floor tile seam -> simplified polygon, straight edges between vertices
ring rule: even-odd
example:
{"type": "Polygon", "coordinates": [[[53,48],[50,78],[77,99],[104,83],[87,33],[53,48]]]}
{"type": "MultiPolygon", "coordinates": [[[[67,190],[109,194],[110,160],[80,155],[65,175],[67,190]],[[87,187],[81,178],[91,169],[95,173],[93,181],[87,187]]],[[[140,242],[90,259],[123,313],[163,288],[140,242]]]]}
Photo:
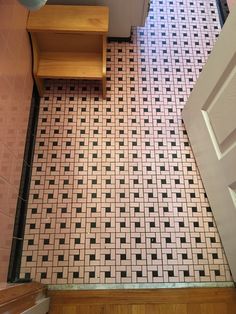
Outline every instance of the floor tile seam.
{"type": "MultiPolygon", "coordinates": [[[[185,79],[185,84],[182,85],[186,85],[186,81],[185,79]]],[[[168,152],[168,148],[167,146],[167,150],[168,152]]],[[[172,61],[174,60],[172,59],[171,59],[172,61]]],[[[172,64],[173,66],[173,63],[172,64]]],[[[178,135],[179,135],[179,134],[178,133],[178,135]]],[[[190,224],[189,223],[189,225],[190,225],[190,224]]]]}
{"type": "MultiPolygon", "coordinates": [[[[127,206],[128,212],[129,210],[129,215],[128,217],[130,222],[129,231],[129,236],[131,240],[131,213],[130,210],[131,210],[130,205],[130,183],[128,186],[129,202],[127,203],[129,204],[125,204],[125,208],[127,206]]],[[[130,164],[130,159],[129,161],[130,153],[130,146],[128,145],[127,147],[128,161],[127,161],[129,166],[130,164]]],[[[130,242],[129,248],[130,258],[132,257],[132,249],[131,241],[130,242]]],[[[128,177],[128,181],[130,182],[130,172],[127,173],[128,177]]],[[[115,156],[117,152],[117,146],[115,146],[115,156]]],[[[126,91],[126,97],[128,93],[128,92],[127,88],[126,91]]],[[[115,220],[117,220],[117,214],[115,217],[115,220]]],[[[127,121],[128,119],[128,111],[127,113],[127,121]]],[[[127,82],[127,75],[125,81],[127,82]]],[[[129,131],[129,125],[127,125],[128,129],[129,131]]],[[[117,159],[115,159],[116,161],[117,164],[117,159]]],[[[128,138],[130,138],[129,136],[128,134],[128,138]]],[[[117,232],[116,235],[114,236],[117,236],[117,232]]],[[[124,251],[127,252],[127,250],[124,251]]],[[[117,207],[116,204],[115,206],[117,207]]],[[[117,270],[117,265],[116,268],[117,270]]],[[[121,264],[123,263],[119,263],[121,264]]],[[[120,266],[122,265],[118,265],[120,266]]],[[[137,98],[137,95],[136,96],[137,98]]],[[[115,114],[116,116],[116,113],[115,114]]],[[[115,249],[116,251],[116,248],[115,249]]]]}
{"type": "MultiPolygon", "coordinates": [[[[86,200],[85,204],[86,208],[85,223],[85,232],[87,233],[86,227],[88,219],[87,210],[88,212],[88,171],[87,171],[86,176],[86,180],[87,184],[86,189],[86,200]]],[[[83,264],[84,266],[82,267],[83,271],[83,276],[84,274],[83,280],[83,282],[85,278],[86,252],[87,251],[86,244],[86,233],[85,235],[84,243],[83,247],[84,249],[83,260],[83,264]]],[[[89,103],[88,114],[88,118],[90,122],[91,112],[91,103],[89,103]]],[[[76,131],[77,131],[79,124],[78,113],[77,111],[76,118],[76,131]]],[[[89,159],[88,157],[86,163],[87,168],[88,170],[89,164],[89,159]]],[[[88,134],[90,134],[91,127],[89,123],[88,128],[88,134]]],[[[74,169],[75,167],[75,162],[76,164],[75,155],[74,157],[74,169]]],[[[87,151],[88,156],[89,156],[89,148],[88,146],[87,151]]],[[[78,267],[78,271],[80,274],[80,271],[81,267],[78,267]]],[[[79,255],[81,255],[80,252],[81,252],[78,248],[79,255]]],[[[75,174],[73,177],[74,181],[75,179],[75,174]]],[[[71,247],[69,250],[69,254],[71,251],[71,247]]],[[[68,265],[68,272],[70,268],[68,265]]],[[[80,157],[77,154],[78,158],[80,157]]],[[[75,247],[72,249],[75,250],[75,247]]],[[[77,147],[76,152],[78,149],[77,147]]],[[[73,276],[73,278],[72,281],[74,278],[73,276]]],[[[75,154],[76,156],[76,153],[75,154]]],[[[79,160],[78,161],[79,163],[79,160]]],[[[75,239],[74,240],[75,242],[75,239]]]]}
{"type": "MultiPolygon", "coordinates": [[[[143,159],[144,153],[143,155],[144,148],[143,150],[143,145],[141,145],[141,158],[142,168],[141,173],[142,179],[143,181],[144,175],[143,170],[145,161],[143,159]]],[[[146,272],[148,271],[147,260],[147,244],[145,247],[145,253],[146,259],[145,268],[146,272]]],[[[145,240],[147,240],[147,232],[146,225],[144,228],[145,240]]],[[[146,223],[146,219],[145,210],[144,213],[142,217],[146,223]]],[[[142,190],[143,196],[145,195],[144,192],[144,185],[142,185],[142,190]]],[[[141,122],[141,110],[139,110],[139,114],[140,120],[141,122]]],[[[139,126],[140,130],[140,136],[141,134],[142,127],[141,125],[139,126]]],[[[141,141],[142,143],[142,138],[141,141]]],[[[149,59],[148,60],[149,62],[149,59]]],[[[147,77],[147,74],[146,75],[147,77]]],[[[140,96],[140,93],[139,94],[140,96]]]]}
{"type": "Polygon", "coordinates": [[[101,289],[147,289],[168,288],[182,288],[203,287],[234,287],[234,283],[230,281],[224,281],[222,282],[206,282],[184,283],[180,283],[176,282],[170,283],[162,283],[160,284],[156,283],[138,284],[134,283],[126,284],[89,284],[79,285],[75,284],[69,285],[48,285],[49,290],[79,290],[96,289],[100,290],[101,289]]]}
{"type": "MultiPolygon", "coordinates": [[[[56,231],[57,219],[58,221],[57,213],[55,213],[55,217],[54,218],[55,222],[54,235],[54,245],[51,251],[54,259],[55,254],[54,254],[57,250],[55,247],[56,236],[58,235],[56,231]]],[[[66,113],[64,112],[60,112],[60,114],[56,114],[60,116],[60,118],[63,118],[63,122],[62,127],[64,131],[65,119],[66,113]]],[[[44,267],[41,264],[40,258],[38,258],[37,261],[36,272],[38,272],[40,268],[44,267]]],[[[56,164],[58,165],[59,163],[59,168],[61,169],[63,163],[60,157],[60,160],[56,160],[55,163],[56,164]]],[[[56,190],[57,192],[57,196],[60,193],[59,184],[58,184],[56,189],[53,187],[52,191],[56,190]]],[[[57,149],[56,152],[59,152],[61,158],[62,154],[62,146],[61,144],[60,149],[57,149]]],[[[53,124],[50,124],[50,135],[51,133],[55,127],[53,124]]],[[[55,204],[55,205],[58,211],[59,207],[59,200],[58,198],[55,204]]],[[[56,94],[59,95],[64,95],[64,92],[62,91],[56,91],[56,94]]],[[[50,143],[50,138],[52,142],[55,137],[53,134],[53,136],[51,135],[48,140],[49,140],[50,143]]],[[[44,219],[48,219],[46,218],[42,218],[43,214],[41,211],[41,223],[44,219]]],[[[62,174],[60,172],[58,175],[58,178],[60,178],[62,174]]],[[[52,122],[53,113],[52,111],[51,116],[51,120],[52,122]]],[[[57,102],[53,105],[57,106],[58,105],[57,102]]],[[[50,238],[51,232],[48,235],[50,240],[50,238]]],[[[56,136],[56,138],[62,138],[64,137],[60,137],[56,136]]],[[[51,221],[52,217],[49,217],[50,221],[51,221]]],[[[54,151],[52,146],[51,150],[54,151]]],[[[45,180],[47,176],[48,175],[45,175],[45,180]]],[[[44,247],[42,250],[45,251],[44,247]]],[[[62,190],[68,190],[66,189],[62,188],[64,189],[62,190]]],[[[60,127],[60,126],[61,125],[57,126],[60,127]]],[[[52,176],[55,177],[55,176],[56,175],[52,176]]]]}
{"type": "MultiPolygon", "coordinates": [[[[160,248],[160,255],[163,256],[163,249],[162,242],[161,240],[160,248]]],[[[157,152],[155,144],[154,146],[154,153],[156,157],[157,153],[157,152]]],[[[159,216],[158,214],[158,218],[159,226],[161,226],[160,214],[159,216]]],[[[163,258],[161,259],[162,263],[161,265],[163,270],[164,265],[163,258]]],[[[154,121],[154,112],[152,109],[151,113],[152,111],[152,115],[154,121]]],[[[158,175],[156,172],[156,180],[158,183],[158,175]]],[[[160,231],[160,240],[161,238],[161,234],[162,236],[161,229],[160,231]]],[[[157,206],[159,207],[159,201],[157,206]]]]}

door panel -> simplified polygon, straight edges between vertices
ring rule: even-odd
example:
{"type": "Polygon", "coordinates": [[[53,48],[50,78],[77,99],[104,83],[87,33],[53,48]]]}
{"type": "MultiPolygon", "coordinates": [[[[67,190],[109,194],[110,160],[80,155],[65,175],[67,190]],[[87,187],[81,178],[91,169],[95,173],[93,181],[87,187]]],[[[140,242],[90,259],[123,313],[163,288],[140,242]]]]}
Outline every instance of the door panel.
{"type": "Polygon", "coordinates": [[[183,111],[183,118],[194,153],[203,181],[212,209],[226,254],[235,283],[236,281],[236,177],[236,36],[235,32],[236,28],[236,5],[231,12],[216,43],[214,48],[193,90],[183,111]]]}
{"type": "Polygon", "coordinates": [[[233,135],[235,131],[235,115],[234,117],[235,112],[236,86],[236,71],[232,71],[234,72],[227,78],[218,94],[217,94],[210,107],[206,110],[209,117],[210,122],[215,134],[219,147],[222,153],[226,150],[228,145],[225,144],[228,142],[235,142],[235,138],[229,135],[233,135]],[[227,110],[222,110],[223,104],[227,104],[227,110]]]}

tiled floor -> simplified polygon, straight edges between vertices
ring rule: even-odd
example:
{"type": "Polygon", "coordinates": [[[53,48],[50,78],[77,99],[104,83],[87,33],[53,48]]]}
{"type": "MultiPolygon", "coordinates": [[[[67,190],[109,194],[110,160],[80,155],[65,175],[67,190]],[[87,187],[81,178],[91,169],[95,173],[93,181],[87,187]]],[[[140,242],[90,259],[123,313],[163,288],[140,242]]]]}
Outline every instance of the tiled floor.
{"type": "Polygon", "coordinates": [[[99,83],[76,81],[50,81],[41,104],[32,178],[21,270],[21,275],[47,283],[152,283],[230,281],[231,277],[212,214],[195,162],[181,116],[181,111],[215,41],[220,29],[215,0],[157,0],[152,3],[150,13],[145,28],[133,29],[133,43],[109,43],[108,48],[108,58],[107,99],[102,101],[99,83]]]}

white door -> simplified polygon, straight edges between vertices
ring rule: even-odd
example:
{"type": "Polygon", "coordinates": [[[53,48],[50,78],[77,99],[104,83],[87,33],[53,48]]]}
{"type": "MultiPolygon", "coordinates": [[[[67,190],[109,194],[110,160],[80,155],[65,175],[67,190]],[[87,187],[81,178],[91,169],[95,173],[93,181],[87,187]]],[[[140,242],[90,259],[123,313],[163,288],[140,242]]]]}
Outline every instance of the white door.
{"type": "Polygon", "coordinates": [[[214,48],[195,86],[183,111],[183,117],[191,144],[213,212],[235,283],[236,281],[236,6],[234,6],[222,30],[214,48]]]}

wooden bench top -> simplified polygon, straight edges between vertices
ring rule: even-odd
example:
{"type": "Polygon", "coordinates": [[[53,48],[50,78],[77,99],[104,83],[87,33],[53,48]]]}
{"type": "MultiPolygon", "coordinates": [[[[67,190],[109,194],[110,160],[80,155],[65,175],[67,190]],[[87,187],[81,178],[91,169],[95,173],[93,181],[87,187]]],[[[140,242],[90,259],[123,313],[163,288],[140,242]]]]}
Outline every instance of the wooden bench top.
{"type": "Polygon", "coordinates": [[[85,33],[104,34],[108,32],[108,27],[109,11],[108,7],[102,6],[83,6],[61,5],[46,5],[39,10],[34,12],[30,12],[27,25],[27,30],[31,32],[51,32],[74,33],[85,33]]]}

